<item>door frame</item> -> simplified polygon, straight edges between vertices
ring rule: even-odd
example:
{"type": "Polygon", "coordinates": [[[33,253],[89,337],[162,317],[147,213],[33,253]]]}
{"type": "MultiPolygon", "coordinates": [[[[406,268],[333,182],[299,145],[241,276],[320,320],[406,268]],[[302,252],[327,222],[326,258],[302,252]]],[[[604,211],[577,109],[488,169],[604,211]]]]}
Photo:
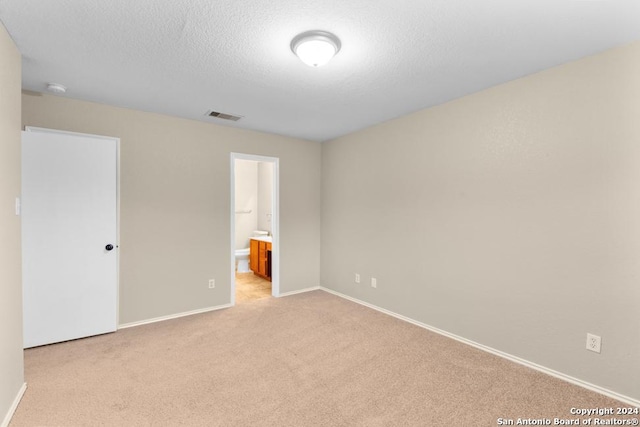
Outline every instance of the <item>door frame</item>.
{"type": "Polygon", "coordinates": [[[116,146],[116,244],[116,267],[116,331],[119,330],[120,322],[119,318],[120,312],[120,267],[119,269],[120,261],[120,193],[120,138],[101,135],[75,132],[53,129],[31,126],[24,126],[25,132],[34,132],[66,135],[88,137],[99,139],[115,140],[116,146]]]}
{"type": "Polygon", "coordinates": [[[231,261],[230,266],[231,277],[230,292],[230,305],[234,307],[235,303],[236,284],[235,275],[235,202],[235,160],[246,160],[258,162],[269,163],[273,164],[272,193],[272,216],[271,221],[272,233],[272,264],[271,268],[272,276],[272,297],[280,297],[280,228],[279,219],[280,215],[279,194],[279,158],[249,154],[231,152],[230,157],[230,257],[231,261]]]}

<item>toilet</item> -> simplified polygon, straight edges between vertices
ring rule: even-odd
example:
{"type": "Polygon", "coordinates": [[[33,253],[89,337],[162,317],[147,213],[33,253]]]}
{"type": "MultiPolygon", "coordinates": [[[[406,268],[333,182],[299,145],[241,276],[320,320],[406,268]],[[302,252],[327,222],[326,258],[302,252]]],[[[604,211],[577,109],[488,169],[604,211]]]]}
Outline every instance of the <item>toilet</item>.
{"type": "Polygon", "coordinates": [[[250,272],[249,265],[249,260],[250,248],[243,249],[235,249],[235,259],[237,262],[237,267],[236,269],[238,273],[246,273],[250,272]]]}

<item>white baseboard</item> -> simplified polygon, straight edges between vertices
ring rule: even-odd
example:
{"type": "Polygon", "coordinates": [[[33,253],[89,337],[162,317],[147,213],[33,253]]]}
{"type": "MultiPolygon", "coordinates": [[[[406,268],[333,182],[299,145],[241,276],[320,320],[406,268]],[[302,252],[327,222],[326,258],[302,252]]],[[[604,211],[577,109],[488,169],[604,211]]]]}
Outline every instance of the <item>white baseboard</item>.
{"type": "Polygon", "coordinates": [[[304,289],[292,291],[284,293],[280,293],[278,297],[285,297],[294,295],[313,291],[318,290],[322,289],[321,288],[320,286],[316,286],[314,287],[304,288],[304,289]]]}
{"type": "Polygon", "coordinates": [[[320,289],[324,291],[367,307],[399,319],[452,339],[479,349],[527,367],[573,384],[606,396],[634,406],[640,407],[640,401],[579,379],[515,356],[475,342],[404,316],[341,293],[321,286],[320,289]]]}
{"type": "MultiPolygon", "coordinates": [[[[140,321],[120,324],[117,329],[122,329],[139,326],[147,324],[159,322],[178,318],[212,311],[234,307],[230,304],[225,304],[223,305],[217,306],[185,312],[175,314],[166,316],[158,317],[140,321]]],[[[285,297],[321,289],[319,286],[312,287],[303,289],[284,293],[282,293],[277,297],[285,297]]]]}
{"type": "Polygon", "coordinates": [[[140,321],[121,324],[118,327],[118,329],[122,329],[139,326],[147,324],[159,322],[178,318],[182,317],[214,311],[229,308],[233,306],[230,304],[226,304],[218,306],[210,307],[184,312],[166,316],[158,317],[140,321]]]}
{"type": "Polygon", "coordinates": [[[27,383],[23,383],[15,398],[4,419],[0,425],[0,427],[8,427],[11,420],[27,388],[27,383]]]}

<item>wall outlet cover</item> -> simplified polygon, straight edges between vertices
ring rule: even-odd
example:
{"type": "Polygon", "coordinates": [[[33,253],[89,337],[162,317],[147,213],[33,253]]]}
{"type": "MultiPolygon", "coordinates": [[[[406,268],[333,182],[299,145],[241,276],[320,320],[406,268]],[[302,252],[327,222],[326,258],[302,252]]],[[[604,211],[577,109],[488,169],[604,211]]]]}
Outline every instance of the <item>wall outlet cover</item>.
{"type": "Polygon", "coordinates": [[[601,337],[593,334],[587,333],[587,337],[586,346],[587,350],[594,351],[592,352],[600,353],[601,351],[601,337]]]}

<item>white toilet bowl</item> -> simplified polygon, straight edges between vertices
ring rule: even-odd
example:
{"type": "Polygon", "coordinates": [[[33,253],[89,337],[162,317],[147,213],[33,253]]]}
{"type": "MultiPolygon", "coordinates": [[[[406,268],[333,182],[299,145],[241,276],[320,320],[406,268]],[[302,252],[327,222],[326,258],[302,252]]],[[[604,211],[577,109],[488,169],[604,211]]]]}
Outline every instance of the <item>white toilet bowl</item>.
{"type": "Polygon", "coordinates": [[[246,273],[250,272],[249,265],[249,260],[250,248],[243,249],[235,249],[235,259],[237,263],[236,269],[238,273],[246,273]]]}

